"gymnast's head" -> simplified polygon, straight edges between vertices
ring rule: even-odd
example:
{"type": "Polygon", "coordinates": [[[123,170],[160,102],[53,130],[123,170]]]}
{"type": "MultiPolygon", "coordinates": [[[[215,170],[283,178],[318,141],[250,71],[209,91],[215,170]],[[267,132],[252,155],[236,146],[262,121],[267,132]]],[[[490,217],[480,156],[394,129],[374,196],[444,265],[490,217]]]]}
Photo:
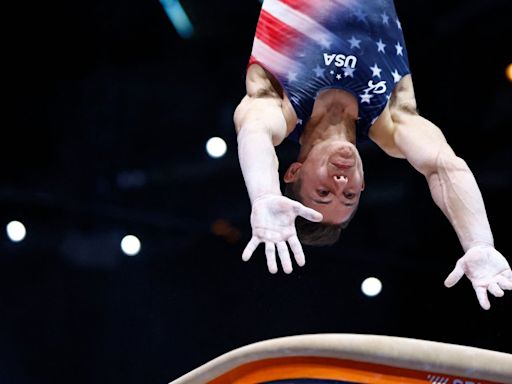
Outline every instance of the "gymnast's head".
{"type": "Polygon", "coordinates": [[[286,184],[285,195],[323,214],[323,221],[319,223],[314,223],[298,217],[296,222],[297,234],[303,244],[312,245],[333,245],[338,239],[342,229],[346,227],[353,217],[357,209],[361,194],[364,189],[364,175],[362,161],[358,151],[354,145],[347,141],[334,139],[320,142],[308,149],[306,153],[301,153],[298,160],[290,165],[283,178],[286,184]]]}

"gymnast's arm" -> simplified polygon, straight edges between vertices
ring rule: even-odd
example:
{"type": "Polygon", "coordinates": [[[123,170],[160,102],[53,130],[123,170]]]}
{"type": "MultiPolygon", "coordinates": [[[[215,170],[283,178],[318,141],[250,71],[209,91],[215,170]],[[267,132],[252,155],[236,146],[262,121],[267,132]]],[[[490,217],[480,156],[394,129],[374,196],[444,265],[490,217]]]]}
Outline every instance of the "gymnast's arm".
{"type": "Polygon", "coordinates": [[[239,160],[251,203],[261,196],[268,195],[281,195],[278,168],[278,161],[274,147],[280,144],[286,136],[287,124],[281,106],[281,101],[276,92],[260,85],[260,81],[251,79],[248,73],[247,80],[247,94],[235,110],[234,121],[237,134],[239,160]]]}
{"type": "Polygon", "coordinates": [[[503,290],[512,289],[512,272],[507,261],[494,247],[494,243],[482,196],[474,176],[465,161],[456,155],[439,128],[417,113],[412,83],[408,77],[397,89],[390,102],[390,106],[386,117],[389,124],[384,124],[391,133],[387,150],[393,156],[406,158],[412,166],[426,177],[434,201],[449,220],[457,235],[465,253],[463,257],[458,260],[455,268],[445,281],[447,287],[454,286],[464,274],[470,279],[480,304],[485,309],[489,309],[490,305],[487,295],[487,290],[496,297],[504,296],[503,290]]]}
{"type": "Polygon", "coordinates": [[[296,234],[295,220],[298,215],[312,221],[322,221],[322,215],[317,212],[283,196],[280,190],[277,156],[274,147],[280,144],[289,132],[290,123],[283,112],[283,99],[275,90],[261,68],[252,66],[247,73],[246,83],[247,93],[235,111],[234,120],[237,135],[239,160],[242,172],[252,206],[251,219],[252,237],[242,255],[243,260],[247,261],[260,243],[264,242],[268,268],[271,273],[277,273],[275,249],[277,247],[279,257],[284,271],[289,274],[293,269],[287,245],[288,242],[299,267],[305,264],[305,258],[301,246],[296,234]]]}

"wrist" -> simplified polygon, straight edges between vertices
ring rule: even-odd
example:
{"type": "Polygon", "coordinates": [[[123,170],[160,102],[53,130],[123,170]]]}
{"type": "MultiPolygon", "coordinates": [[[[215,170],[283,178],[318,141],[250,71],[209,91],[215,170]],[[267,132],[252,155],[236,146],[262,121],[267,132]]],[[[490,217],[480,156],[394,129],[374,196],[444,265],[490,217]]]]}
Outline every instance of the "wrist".
{"type": "Polygon", "coordinates": [[[252,199],[252,204],[256,203],[257,201],[265,199],[271,197],[279,197],[283,195],[279,192],[265,192],[267,193],[262,193],[252,199]]]}
{"type": "Polygon", "coordinates": [[[484,241],[478,240],[480,241],[474,241],[469,244],[466,248],[466,251],[473,248],[478,247],[490,247],[494,248],[494,244],[493,241],[484,241]]]}

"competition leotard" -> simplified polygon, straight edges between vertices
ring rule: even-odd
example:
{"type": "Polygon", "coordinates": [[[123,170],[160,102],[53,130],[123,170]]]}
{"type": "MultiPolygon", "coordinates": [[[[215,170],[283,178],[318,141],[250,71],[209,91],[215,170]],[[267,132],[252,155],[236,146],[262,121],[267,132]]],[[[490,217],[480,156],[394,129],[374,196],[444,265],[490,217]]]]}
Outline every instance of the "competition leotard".
{"type": "Polygon", "coordinates": [[[274,75],[285,91],[298,117],[297,126],[289,137],[297,142],[312,112],[317,93],[328,88],[338,88],[351,93],[358,100],[359,116],[357,123],[357,142],[366,140],[370,128],[383,111],[395,86],[403,76],[410,73],[408,59],[401,25],[392,0],[264,0],[257,26],[249,65],[257,63],[274,75]]]}

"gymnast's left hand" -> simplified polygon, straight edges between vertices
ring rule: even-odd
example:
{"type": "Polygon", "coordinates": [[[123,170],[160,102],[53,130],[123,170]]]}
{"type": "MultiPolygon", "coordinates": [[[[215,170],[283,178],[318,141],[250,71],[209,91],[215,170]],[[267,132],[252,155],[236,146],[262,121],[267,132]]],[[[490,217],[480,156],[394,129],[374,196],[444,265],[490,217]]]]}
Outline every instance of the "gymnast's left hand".
{"type": "Polygon", "coordinates": [[[265,251],[269,272],[275,274],[278,270],[276,259],[276,246],[283,269],[285,273],[291,273],[293,269],[291,260],[287,244],[288,243],[294,255],[295,260],[299,266],[305,265],[305,257],[296,233],[295,220],[297,216],[301,216],[308,220],[316,222],[321,221],[323,217],[321,213],[307,207],[296,201],[280,195],[263,195],[253,201],[251,217],[252,237],[245,249],[241,257],[245,261],[249,260],[257,246],[261,243],[265,243],[265,251]]]}
{"type": "Polygon", "coordinates": [[[481,307],[487,311],[490,307],[490,303],[487,294],[487,290],[496,297],[502,297],[504,294],[504,290],[512,290],[512,271],[507,261],[502,254],[490,245],[478,245],[469,249],[464,256],[458,260],[454,269],[445,281],[445,287],[451,287],[457,283],[463,275],[466,275],[472,284],[481,307]]]}

